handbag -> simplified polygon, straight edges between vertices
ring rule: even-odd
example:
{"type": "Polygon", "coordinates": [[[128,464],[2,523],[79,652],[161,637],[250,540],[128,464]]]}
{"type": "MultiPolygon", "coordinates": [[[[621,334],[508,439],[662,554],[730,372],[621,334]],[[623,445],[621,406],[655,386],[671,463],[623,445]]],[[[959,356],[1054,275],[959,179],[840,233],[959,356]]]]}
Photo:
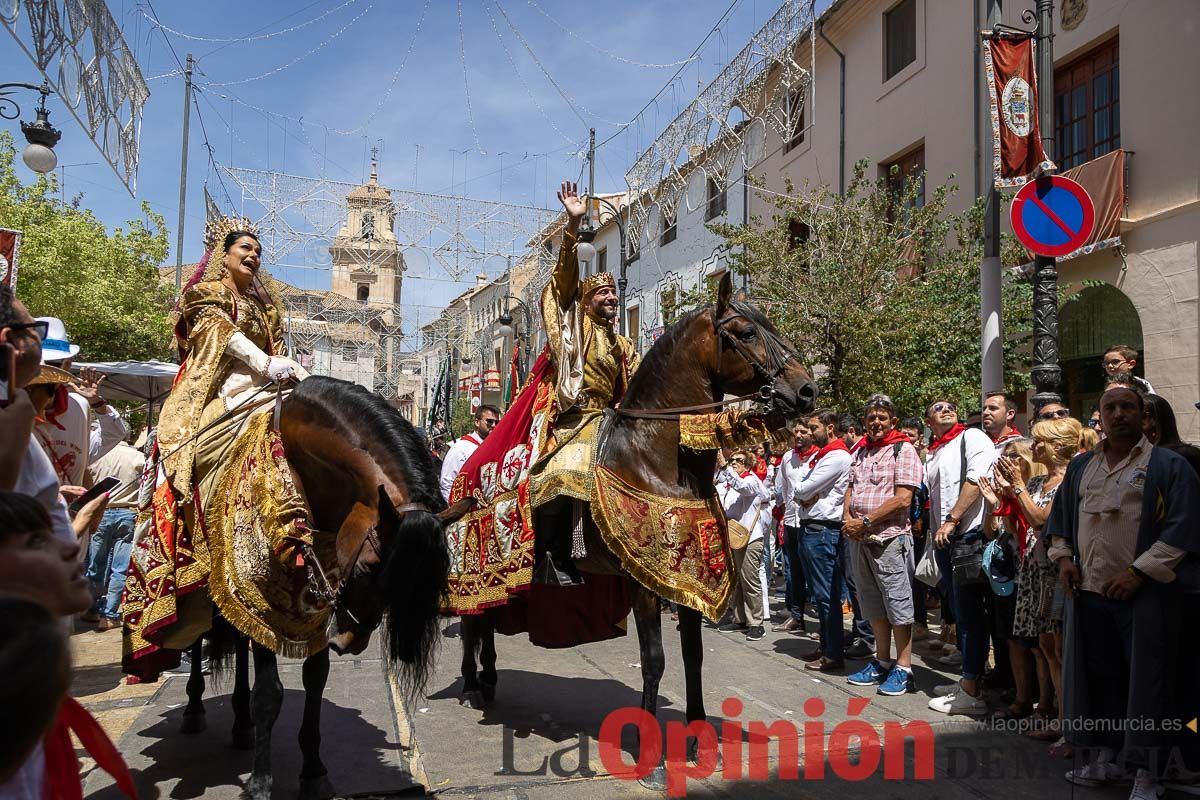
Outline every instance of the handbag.
{"type": "Polygon", "coordinates": [[[756,527],[762,510],[760,506],[756,513],[752,522],[752,526],[748,528],[737,520],[733,519],[727,519],[728,538],[731,549],[735,552],[745,549],[748,545],[753,528],[756,527]]]}
{"type": "Polygon", "coordinates": [[[935,546],[934,537],[931,533],[926,536],[925,548],[921,559],[916,569],[915,575],[918,580],[931,587],[936,588],[942,579],[942,574],[934,552],[935,546]]]}

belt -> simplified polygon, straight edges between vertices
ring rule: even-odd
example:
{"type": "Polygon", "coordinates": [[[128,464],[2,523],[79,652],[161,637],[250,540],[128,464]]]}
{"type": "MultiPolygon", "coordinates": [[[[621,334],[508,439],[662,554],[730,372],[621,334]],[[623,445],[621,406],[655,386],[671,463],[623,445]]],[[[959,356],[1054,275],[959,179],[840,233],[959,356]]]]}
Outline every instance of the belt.
{"type": "Polygon", "coordinates": [[[812,525],[820,526],[828,528],[840,528],[843,524],[842,520],[834,521],[815,519],[806,519],[801,522],[801,526],[812,525]]]}

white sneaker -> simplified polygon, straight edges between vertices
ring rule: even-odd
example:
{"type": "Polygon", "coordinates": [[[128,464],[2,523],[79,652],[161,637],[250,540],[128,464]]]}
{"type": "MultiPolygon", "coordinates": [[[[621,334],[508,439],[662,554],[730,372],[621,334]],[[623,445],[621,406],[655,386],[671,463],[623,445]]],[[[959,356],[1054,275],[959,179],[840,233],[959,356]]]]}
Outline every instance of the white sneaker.
{"type": "Polygon", "coordinates": [[[1166,788],[1158,779],[1153,777],[1145,770],[1139,769],[1134,781],[1129,800],[1156,800],[1164,794],[1166,788]]]}
{"type": "Polygon", "coordinates": [[[928,707],[932,710],[942,713],[952,715],[982,716],[987,714],[988,710],[987,703],[980,697],[974,697],[963,691],[952,691],[951,693],[929,700],[928,707]]]}
{"type": "Polygon", "coordinates": [[[1096,760],[1082,767],[1070,770],[1065,775],[1067,781],[1076,785],[1091,787],[1096,787],[1129,781],[1127,773],[1118,765],[1106,760],[1096,760]]]}

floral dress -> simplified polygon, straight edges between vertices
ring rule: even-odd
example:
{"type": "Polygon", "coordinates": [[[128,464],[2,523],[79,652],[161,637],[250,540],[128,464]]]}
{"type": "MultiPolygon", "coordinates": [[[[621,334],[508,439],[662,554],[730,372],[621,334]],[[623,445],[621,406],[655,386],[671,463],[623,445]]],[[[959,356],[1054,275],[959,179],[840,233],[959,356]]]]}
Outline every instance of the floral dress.
{"type": "MultiPolygon", "coordinates": [[[[1050,561],[1047,551],[1048,542],[1043,541],[1041,530],[1030,528],[1026,553],[1017,577],[1017,593],[1013,632],[1014,636],[1023,638],[1036,637],[1044,633],[1061,632],[1061,621],[1054,619],[1051,612],[1055,587],[1058,579],[1056,566],[1050,561]]],[[[1051,502],[1058,487],[1046,491],[1044,487],[1046,476],[1034,476],[1025,487],[1032,501],[1040,507],[1045,507],[1051,502]]]]}

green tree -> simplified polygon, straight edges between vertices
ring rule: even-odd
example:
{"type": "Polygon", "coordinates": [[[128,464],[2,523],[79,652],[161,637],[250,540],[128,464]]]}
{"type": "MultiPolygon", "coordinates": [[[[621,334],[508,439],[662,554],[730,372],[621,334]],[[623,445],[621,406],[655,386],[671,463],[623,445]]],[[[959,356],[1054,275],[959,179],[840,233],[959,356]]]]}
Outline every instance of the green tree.
{"type": "Polygon", "coordinates": [[[469,393],[455,397],[452,404],[452,414],[450,428],[452,438],[456,439],[474,430],[474,416],[471,406],[469,393]]]}
{"type": "MultiPolygon", "coordinates": [[[[775,196],[771,222],[752,218],[750,226],[713,225],[733,248],[733,270],[749,275],[752,297],[795,345],[821,387],[820,405],[841,410],[857,410],[875,391],[890,394],[905,414],[919,415],[934,397],[949,397],[965,408],[979,405],[980,356],[979,273],[982,250],[982,204],[953,215],[946,208],[956,189],[951,183],[925,188],[916,180],[905,181],[902,188],[885,176],[875,180],[866,178],[866,161],[855,164],[853,178],[844,197],[823,186],[795,191],[789,183],[785,196],[775,196]]],[[[1005,383],[1009,391],[1027,388],[1030,285],[1005,273],[1003,295],[1005,383]]],[[[1003,263],[1011,266],[1023,260],[1014,240],[1005,240],[1003,263]]]]}
{"type": "Polygon", "coordinates": [[[170,334],[168,316],[174,298],[171,288],[160,282],[158,266],[168,255],[168,238],[163,218],[142,203],[145,219],[133,220],[110,233],[91,211],[78,207],[78,202],[64,204],[57,199],[55,175],[41,176],[32,184],[23,184],[14,172],[15,148],[11,134],[0,130],[0,226],[24,231],[20,254],[17,293],[35,316],[54,316],[62,319],[74,343],[81,347],[80,361],[164,359],[169,356],[170,334]]]}

